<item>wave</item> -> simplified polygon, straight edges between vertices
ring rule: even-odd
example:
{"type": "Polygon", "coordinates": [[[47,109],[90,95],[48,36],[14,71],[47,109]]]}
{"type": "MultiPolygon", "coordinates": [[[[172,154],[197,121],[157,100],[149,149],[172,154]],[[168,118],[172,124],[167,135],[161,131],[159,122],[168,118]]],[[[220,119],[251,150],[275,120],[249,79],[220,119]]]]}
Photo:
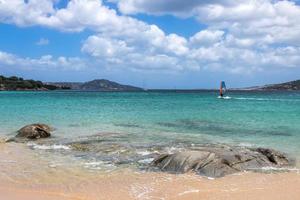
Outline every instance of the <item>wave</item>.
{"type": "Polygon", "coordinates": [[[224,97],[218,96],[219,99],[232,99],[232,97],[228,96],[222,96],[224,97]]]}
{"type": "Polygon", "coordinates": [[[244,142],[241,143],[237,146],[246,147],[253,147],[254,145],[250,143],[242,143],[244,142]]]}
{"type": "Polygon", "coordinates": [[[145,158],[147,159],[138,160],[137,162],[140,164],[149,164],[155,159],[153,158],[145,158]]]}
{"type": "Polygon", "coordinates": [[[150,151],[146,150],[142,150],[140,151],[136,151],[137,154],[142,156],[146,156],[156,153],[160,153],[157,151],[150,151]]]}
{"type": "Polygon", "coordinates": [[[105,161],[90,161],[83,163],[83,167],[91,170],[103,170],[107,172],[113,171],[116,167],[113,163],[105,161]]]}
{"type": "Polygon", "coordinates": [[[263,98],[247,97],[232,97],[232,99],[239,100],[247,100],[262,101],[291,101],[295,102],[296,100],[296,102],[300,101],[300,99],[277,99],[267,98],[263,98]]]}
{"type": "Polygon", "coordinates": [[[293,172],[300,173],[300,169],[298,168],[280,167],[282,168],[274,167],[268,166],[270,167],[254,168],[249,168],[249,170],[257,171],[266,172],[293,172]]]}
{"type": "Polygon", "coordinates": [[[34,149],[47,150],[70,150],[71,148],[69,146],[57,144],[51,145],[41,145],[33,143],[27,143],[27,147],[28,146],[34,149]]]}

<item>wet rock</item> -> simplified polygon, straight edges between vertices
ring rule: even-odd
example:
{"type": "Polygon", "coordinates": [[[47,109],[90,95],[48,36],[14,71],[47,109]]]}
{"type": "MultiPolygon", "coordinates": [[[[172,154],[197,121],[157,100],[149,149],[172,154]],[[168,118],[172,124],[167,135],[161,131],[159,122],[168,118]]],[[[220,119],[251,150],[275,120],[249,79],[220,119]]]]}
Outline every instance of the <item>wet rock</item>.
{"type": "Polygon", "coordinates": [[[277,151],[269,149],[263,148],[256,148],[258,149],[254,149],[258,152],[259,152],[268,158],[270,162],[274,163],[276,165],[281,165],[279,166],[286,165],[288,164],[288,161],[286,157],[281,153],[277,151]]]}
{"type": "Polygon", "coordinates": [[[179,152],[172,154],[165,154],[161,155],[154,160],[150,165],[156,167],[163,171],[171,172],[176,173],[185,173],[191,171],[193,171],[200,175],[211,177],[221,177],[226,175],[244,171],[255,170],[261,169],[264,167],[282,167],[291,165],[291,161],[282,153],[271,149],[259,148],[254,149],[237,147],[216,147],[208,148],[203,148],[203,149],[179,152]]]}
{"type": "Polygon", "coordinates": [[[33,124],[25,126],[16,132],[18,133],[16,136],[16,138],[36,139],[42,138],[46,138],[51,136],[51,133],[50,133],[53,129],[49,126],[45,124],[33,124]]]}
{"type": "Polygon", "coordinates": [[[73,150],[80,151],[90,151],[89,145],[88,144],[80,143],[74,143],[70,144],[70,145],[73,150]]]}

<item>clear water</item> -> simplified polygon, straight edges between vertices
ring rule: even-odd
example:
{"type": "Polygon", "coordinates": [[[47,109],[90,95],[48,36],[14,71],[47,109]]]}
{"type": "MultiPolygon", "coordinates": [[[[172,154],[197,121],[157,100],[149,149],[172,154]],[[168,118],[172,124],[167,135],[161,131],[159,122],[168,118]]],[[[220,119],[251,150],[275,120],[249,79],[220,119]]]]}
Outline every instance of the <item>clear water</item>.
{"type": "MultiPolygon", "coordinates": [[[[118,146],[118,154],[129,149],[139,151],[141,155],[146,155],[149,149],[153,150],[153,146],[164,146],[168,148],[182,148],[199,144],[220,143],[224,144],[269,147],[286,152],[296,157],[300,157],[300,92],[229,92],[230,99],[217,99],[217,92],[139,92],[135,93],[99,92],[57,91],[53,92],[0,92],[0,137],[15,135],[15,131],[27,124],[40,122],[48,124],[56,128],[51,145],[62,152],[67,150],[54,145],[66,144],[76,141],[86,140],[90,137],[89,141],[96,150],[86,153],[75,154],[75,157],[81,159],[88,155],[89,161],[110,162],[116,152],[107,150],[113,145],[118,146]]],[[[74,156],[74,152],[63,152],[63,155],[70,154],[74,156]]]]}

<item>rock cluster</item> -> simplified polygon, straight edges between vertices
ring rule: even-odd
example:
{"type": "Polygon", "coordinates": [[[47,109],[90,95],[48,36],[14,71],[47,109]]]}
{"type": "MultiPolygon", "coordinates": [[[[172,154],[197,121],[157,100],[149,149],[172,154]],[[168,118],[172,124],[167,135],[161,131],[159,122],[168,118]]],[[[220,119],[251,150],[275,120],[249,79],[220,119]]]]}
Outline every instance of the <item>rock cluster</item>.
{"type": "Polygon", "coordinates": [[[209,148],[204,148],[200,150],[196,150],[179,152],[172,154],[165,154],[161,155],[152,162],[151,165],[156,167],[163,171],[178,173],[185,173],[191,171],[193,171],[200,175],[211,177],[221,177],[226,175],[244,171],[253,170],[258,170],[264,167],[281,167],[288,166],[292,163],[284,154],[277,151],[271,149],[259,148],[226,147],[221,148],[219,147],[213,147],[209,148]]]}

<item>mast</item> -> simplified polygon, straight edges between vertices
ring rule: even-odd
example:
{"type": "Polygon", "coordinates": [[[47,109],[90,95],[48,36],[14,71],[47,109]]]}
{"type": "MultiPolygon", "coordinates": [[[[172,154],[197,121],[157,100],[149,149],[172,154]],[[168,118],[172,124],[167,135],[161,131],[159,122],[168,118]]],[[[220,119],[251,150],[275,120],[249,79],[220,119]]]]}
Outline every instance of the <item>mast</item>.
{"type": "Polygon", "coordinates": [[[220,84],[220,88],[219,92],[221,97],[223,96],[222,89],[222,80],[220,84]]]}

